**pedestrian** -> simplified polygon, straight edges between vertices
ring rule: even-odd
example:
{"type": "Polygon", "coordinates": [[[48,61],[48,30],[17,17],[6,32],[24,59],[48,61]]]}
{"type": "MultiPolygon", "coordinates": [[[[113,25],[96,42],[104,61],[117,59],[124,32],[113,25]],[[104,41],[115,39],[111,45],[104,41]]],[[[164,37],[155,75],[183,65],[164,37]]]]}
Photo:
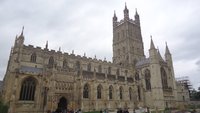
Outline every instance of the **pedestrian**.
{"type": "Polygon", "coordinates": [[[102,110],[100,110],[100,113],[102,113],[102,110]]]}

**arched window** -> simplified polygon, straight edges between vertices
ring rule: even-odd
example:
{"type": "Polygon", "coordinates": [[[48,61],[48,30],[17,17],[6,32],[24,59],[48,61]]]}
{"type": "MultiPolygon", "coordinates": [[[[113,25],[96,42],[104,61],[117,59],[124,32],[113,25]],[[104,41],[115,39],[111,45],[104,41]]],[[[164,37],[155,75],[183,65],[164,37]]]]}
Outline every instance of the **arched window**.
{"type": "Polygon", "coordinates": [[[139,79],[139,75],[137,71],[135,74],[135,80],[138,81],[139,79]]]}
{"type": "Polygon", "coordinates": [[[123,98],[123,90],[122,86],[120,86],[119,91],[120,95],[119,93],[120,97],[120,100],[124,99],[123,98]]]}
{"type": "Polygon", "coordinates": [[[87,84],[85,84],[83,90],[83,98],[89,98],[89,85],[87,84]]]}
{"type": "Polygon", "coordinates": [[[129,91],[129,97],[131,101],[132,99],[132,88],[130,86],[129,91]]]}
{"type": "Polygon", "coordinates": [[[33,101],[34,101],[35,92],[36,86],[36,80],[34,78],[30,77],[28,78],[27,78],[22,82],[21,87],[20,96],[20,100],[33,101]]]}
{"type": "Polygon", "coordinates": [[[108,67],[108,74],[111,74],[111,67],[108,67]]]}
{"type": "Polygon", "coordinates": [[[76,69],[79,70],[80,70],[80,62],[78,61],[76,61],[76,69]]]}
{"type": "Polygon", "coordinates": [[[111,86],[109,86],[109,99],[113,99],[113,87],[111,86]]]}
{"type": "Polygon", "coordinates": [[[145,72],[145,80],[146,86],[146,90],[151,90],[151,84],[150,77],[151,79],[150,70],[146,69],[145,72]]]}
{"type": "Polygon", "coordinates": [[[35,51],[31,56],[31,57],[30,61],[34,63],[36,62],[36,58],[37,58],[35,51]]]}
{"type": "Polygon", "coordinates": [[[128,74],[128,70],[125,70],[125,76],[129,75],[128,74]]]}
{"type": "Polygon", "coordinates": [[[97,99],[101,99],[102,97],[102,87],[103,86],[99,85],[97,87],[97,99]]]}
{"type": "Polygon", "coordinates": [[[49,63],[48,63],[50,68],[53,68],[54,62],[54,58],[51,56],[49,59],[49,63]]]}
{"type": "Polygon", "coordinates": [[[140,86],[137,86],[138,94],[138,100],[141,101],[141,97],[140,86]]]}
{"type": "Polygon", "coordinates": [[[163,89],[166,89],[168,86],[167,79],[167,75],[165,70],[162,66],[160,70],[161,70],[161,76],[163,89]]]}
{"type": "Polygon", "coordinates": [[[90,71],[91,71],[91,64],[90,62],[87,66],[87,70],[90,71]]]}
{"type": "Polygon", "coordinates": [[[120,71],[118,67],[116,74],[118,77],[120,75],[120,71]]]}
{"type": "Polygon", "coordinates": [[[98,72],[101,73],[102,73],[102,66],[100,64],[98,67],[98,72]]]}
{"type": "Polygon", "coordinates": [[[68,66],[67,60],[65,59],[64,58],[63,64],[63,68],[67,68],[68,66]]]}

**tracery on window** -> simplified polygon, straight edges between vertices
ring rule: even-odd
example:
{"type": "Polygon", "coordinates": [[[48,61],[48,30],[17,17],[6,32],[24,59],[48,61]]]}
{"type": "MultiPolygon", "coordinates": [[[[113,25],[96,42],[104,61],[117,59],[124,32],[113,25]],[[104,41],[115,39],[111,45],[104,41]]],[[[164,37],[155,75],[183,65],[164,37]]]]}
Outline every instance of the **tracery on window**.
{"type": "Polygon", "coordinates": [[[103,86],[99,85],[97,87],[97,99],[101,99],[102,97],[102,87],[103,86]]]}
{"type": "Polygon", "coordinates": [[[146,90],[151,90],[151,84],[150,77],[151,79],[150,70],[146,69],[145,72],[145,80],[146,86],[146,90]]]}
{"type": "Polygon", "coordinates": [[[23,81],[21,85],[20,98],[18,99],[22,100],[29,101],[34,101],[36,86],[36,80],[34,78],[30,77],[28,78],[27,78],[23,81]]]}
{"type": "Polygon", "coordinates": [[[164,89],[168,88],[167,75],[165,70],[162,66],[160,70],[161,70],[161,76],[163,89],[164,89]]]}
{"type": "Polygon", "coordinates": [[[30,61],[34,63],[36,62],[36,58],[37,58],[35,51],[31,56],[31,57],[30,61]]]}
{"type": "Polygon", "coordinates": [[[113,99],[113,87],[111,86],[109,86],[109,99],[113,99]]]}
{"type": "Polygon", "coordinates": [[[89,85],[87,84],[85,84],[83,90],[83,98],[89,98],[89,85]]]}
{"type": "Polygon", "coordinates": [[[48,63],[50,68],[53,68],[54,62],[54,58],[51,56],[49,59],[49,63],[48,63]]]}

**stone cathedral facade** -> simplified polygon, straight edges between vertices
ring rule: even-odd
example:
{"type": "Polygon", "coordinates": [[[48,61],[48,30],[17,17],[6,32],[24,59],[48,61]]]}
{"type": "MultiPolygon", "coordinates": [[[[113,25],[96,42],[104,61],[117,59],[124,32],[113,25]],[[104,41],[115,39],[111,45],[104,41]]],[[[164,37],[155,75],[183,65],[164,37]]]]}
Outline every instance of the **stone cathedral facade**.
{"type": "Polygon", "coordinates": [[[139,107],[145,107],[163,109],[167,107],[177,106],[177,92],[172,57],[167,45],[166,46],[165,58],[162,58],[159,52],[155,47],[152,39],[151,39],[148,59],[144,54],[143,40],[141,32],[140,18],[136,10],[134,21],[129,16],[129,11],[125,5],[124,14],[124,18],[119,21],[115,13],[113,19],[113,62],[109,62],[105,59],[101,60],[84,56],[76,55],[73,53],[64,53],[60,51],[50,50],[48,48],[48,42],[45,48],[37,47],[30,45],[25,45],[24,42],[25,38],[23,32],[18,36],[16,37],[14,45],[11,50],[6,73],[4,79],[4,85],[3,96],[5,101],[10,103],[10,111],[17,113],[28,113],[36,111],[41,111],[60,109],[76,109],[80,108],[84,111],[88,111],[104,109],[115,110],[118,108],[126,108],[133,109],[139,107]]]}

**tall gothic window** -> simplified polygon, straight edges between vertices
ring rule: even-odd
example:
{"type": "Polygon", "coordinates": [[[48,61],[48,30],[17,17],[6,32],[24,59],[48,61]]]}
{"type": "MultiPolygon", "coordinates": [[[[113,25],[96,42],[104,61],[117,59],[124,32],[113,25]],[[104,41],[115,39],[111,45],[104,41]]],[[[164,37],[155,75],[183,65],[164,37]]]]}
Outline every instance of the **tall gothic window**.
{"type": "Polygon", "coordinates": [[[20,100],[33,101],[34,101],[35,92],[36,86],[36,80],[34,78],[30,77],[28,78],[27,78],[22,82],[21,87],[20,96],[20,100]]]}
{"type": "Polygon", "coordinates": [[[130,86],[129,91],[129,99],[132,100],[132,88],[130,86]]]}
{"type": "Polygon", "coordinates": [[[123,90],[122,86],[120,86],[119,91],[120,100],[124,99],[123,98],[123,90]]]}
{"type": "Polygon", "coordinates": [[[116,74],[118,77],[120,75],[120,71],[118,67],[116,74]]]}
{"type": "Polygon", "coordinates": [[[89,85],[87,84],[85,84],[83,90],[83,98],[89,98],[89,85]]]}
{"type": "Polygon", "coordinates": [[[113,87],[111,86],[109,86],[109,99],[113,99],[113,87]]]}
{"type": "Polygon", "coordinates": [[[36,62],[36,58],[37,58],[35,51],[31,56],[31,57],[30,61],[34,63],[36,62]]]}
{"type": "Polygon", "coordinates": [[[54,62],[54,58],[51,56],[49,59],[49,63],[48,63],[50,68],[53,68],[54,62]]]}
{"type": "Polygon", "coordinates": [[[98,72],[101,73],[102,73],[102,66],[100,64],[98,67],[98,72]]]}
{"type": "Polygon", "coordinates": [[[101,99],[102,97],[102,86],[100,85],[98,85],[97,90],[97,99],[101,99]]]}
{"type": "Polygon", "coordinates": [[[63,68],[67,68],[68,64],[66,60],[67,59],[64,59],[63,64],[63,68]]]}
{"type": "Polygon", "coordinates": [[[146,69],[145,72],[145,80],[146,86],[146,90],[151,90],[151,84],[150,77],[151,79],[150,70],[146,69]]]}
{"type": "Polygon", "coordinates": [[[137,71],[135,74],[135,80],[138,81],[139,79],[139,75],[137,71]]]}
{"type": "Polygon", "coordinates": [[[87,66],[87,70],[90,71],[91,71],[91,64],[90,62],[87,66]]]}
{"type": "Polygon", "coordinates": [[[166,89],[168,86],[167,79],[167,75],[165,70],[162,66],[160,70],[161,72],[161,76],[163,89],[166,89]]]}
{"type": "Polygon", "coordinates": [[[111,67],[108,67],[108,74],[111,74],[111,67]]]}
{"type": "Polygon", "coordinates": [[[80,61],[76,61],[76,69],[79,70],[80,70],[80,61]]]}
{"type": "Polygon", "coordinates": [[[128,74],[128,70],[125,70],[125,76],[129,75],[128,74]]]}
{"type": "Polygon", "coordinates": [[[137,86],[138,94],[138,100],[141,101],[141,97],[140,86],[137,86]]]}

